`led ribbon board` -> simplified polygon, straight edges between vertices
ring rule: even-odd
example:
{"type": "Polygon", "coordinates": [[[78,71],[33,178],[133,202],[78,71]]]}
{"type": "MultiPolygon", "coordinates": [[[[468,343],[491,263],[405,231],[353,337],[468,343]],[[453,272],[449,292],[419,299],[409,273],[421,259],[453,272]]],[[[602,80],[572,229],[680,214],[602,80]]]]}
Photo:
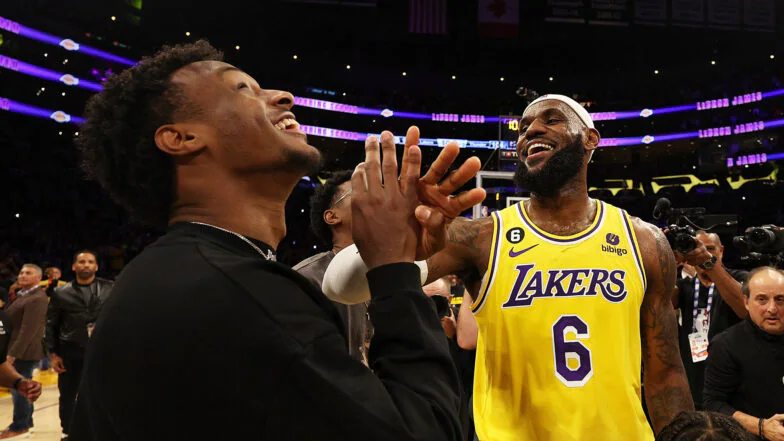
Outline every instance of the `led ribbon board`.
{"type": "MultiPolygon", "coordinates": [[[[309,98],[295,97],[295,104],[300,106],[334,112],[339,112],[383,117],[388,118],[394,117],[399,118],[474,124],[495,123],[499,122],[499,117],[471,114],[439,113],[425,113],[394,111],[390,109],[375,109],[309,98]]],[[[636,118],[648,118],[655,115],[693,111],[700,111],[742,105],[784,95],[784,89],[740,95],[731,98],[719,98],[701,101],[697,103],[651,109],[647,108],[636,110],[599,112],[590,114],[594,121],[622,120],[636,118]]],[[[78,51],[96,57],[130,66],[137,62],[110,53],[77,43],[70,39],[64,39],[25,26],[19,23],[0,17],[0,28],[16,34],[48,44],[59,46],[70,51],[78,51]]]]}

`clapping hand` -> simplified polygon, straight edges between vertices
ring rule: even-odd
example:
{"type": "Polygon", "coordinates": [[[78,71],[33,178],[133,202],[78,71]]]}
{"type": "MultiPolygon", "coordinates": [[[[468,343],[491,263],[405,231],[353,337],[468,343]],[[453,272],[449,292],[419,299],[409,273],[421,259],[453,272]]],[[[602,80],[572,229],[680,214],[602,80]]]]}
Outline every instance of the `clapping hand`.
{"type": "MultiPolygon", "coordinates": [[[[418,204],[416,211],[416,217],[422,228],[418,240],[416,258],[422,260],[441,250],[446,243],[446,233],[450,223],[464,211],[483,201],[487,195],[483,188],[475,188],[453,196],[454,192],[475,177],[481,168],[481,162],[476,156],[468,159],[458,168],[447,176],[449,169],[459,155],[460,146],[454,141],[447,144],[430,167],[425,175],[415,181],[418,204]]],[[[408,165],[407,156],[410,146],[415,146],[419,144],[420,131],[415,125],[407,130],[401,176],[408,173],[408,165]]]]}
{"type": "Polygon", "coordinates": [[[444,247],[448,225],[461,213],[484,200],[486,194],[483,189],[474,189],[452,196],[454,192],[475,176],[482,165],[477,157],[472,157],[442,181],[448,170],[459,154],[459,146],[454,142],[447,144],[424,176],[420,178],[422,155],[418,146],[420,133],[416,127],[408,129],[399,176],[393,135],[387,131],[381,133],[380,148],[378,138],[370,137],[365,141],[366,159],[356,169],[352,178],[352,235],[359,251],[369,270],[386,263],[422,261],[444,247]]]}
{"type": "Polygon", "coordinates": [[[419,177],[421,162],[421,152],[417,146],[409,147],[405,160],[406,164],[399,176],[393,135],[387,131],[381,133],[381,148],[379,148],[379,139],[373,136],[365,141],[366,161],[357,166],[352,177],[352,233],[355,244],[369,270],[387,264],[402,262],[414,262],[417,245],[417,239],[420,228],[413,215],[417,205],[416,181],[419,177]],[[383,164],[380,158],[383,150],[383,164]]]}

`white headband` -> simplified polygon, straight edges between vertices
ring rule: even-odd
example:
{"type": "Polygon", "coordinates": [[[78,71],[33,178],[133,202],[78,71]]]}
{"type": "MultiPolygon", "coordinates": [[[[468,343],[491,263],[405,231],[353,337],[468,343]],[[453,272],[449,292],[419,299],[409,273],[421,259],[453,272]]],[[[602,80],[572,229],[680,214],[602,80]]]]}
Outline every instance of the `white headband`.
{"type": "Polygon", "coordinates": [[[595,128],[594,124],[587,110],[574,100],[566,96],[557,94],[546,94],[536,99],[527,106],[523,114],[533,105],[545,100],[554,100],[559,101],[569,106],[587,127],[591,128],[595,128]]]}

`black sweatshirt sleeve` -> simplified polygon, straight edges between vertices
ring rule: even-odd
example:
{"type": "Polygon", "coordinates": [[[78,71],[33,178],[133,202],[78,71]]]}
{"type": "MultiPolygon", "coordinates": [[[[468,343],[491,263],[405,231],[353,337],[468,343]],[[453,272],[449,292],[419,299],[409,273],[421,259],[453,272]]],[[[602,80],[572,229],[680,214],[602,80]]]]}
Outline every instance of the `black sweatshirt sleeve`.
{"type": "Polygon", "coordinates": [[[732,394],[736,392],[740,384],[741,379],[739,365],[730,352],[729,347],[730,342],[726,334],[715,339],[710,345],[706,362],[705,383],[703,394],[704,408],[708,410],[722,413],[731,417],[737,411],[730,403],[732,394]]]}
{"type": "MultiPolygon", "coordinates": [[[[448,343],[431,301],[422,291],[418,266],[402,263],[383,266],[368,272],[368,277],[372,298],[369,311],[375,331],[369,354],[370,370],[349,357],[345,349],[345,341],[338,333],[327,334],[312,343],[303,357],[294,361],[288,370],[296,390],[289,389],[281,394],[281,405],[307,409],[296,426],[321,430],[320,439],[395,441],[417,440],[426,441],[461,440],[459,413],[460,403],[460,386],[458,374],[450,356],[448,343]]],[[[304,439],[308,432],[292,433],[290,422],[278,421],[279,427],[269,427],[268,435],[278,435],[277,439],[304,439]]]]}

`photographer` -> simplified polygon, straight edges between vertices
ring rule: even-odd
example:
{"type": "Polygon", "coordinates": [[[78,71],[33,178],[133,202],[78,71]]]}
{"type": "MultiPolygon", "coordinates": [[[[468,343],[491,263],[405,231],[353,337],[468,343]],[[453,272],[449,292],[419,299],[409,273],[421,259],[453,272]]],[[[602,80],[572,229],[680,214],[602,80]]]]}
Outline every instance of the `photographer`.
{"type": "Polygon", "coordinates": [[[696,408],[702,409],[702,391],[704,380],[705,360],[708,355],[707,350],[709,342],[718,334],[745,318],[747,314],[744,304],[740,281],[745,279],[748,272],[724,268],[722,261],[724,248],[717,234],[698,231],[695,236],[695,249],[686,254],[673,250],[678,262],[690,265],[696,269],[696,277],[678,279],[676,295],[672,301],[680,313],[679,340],[682,360],[686,371],[696,408]]]}

